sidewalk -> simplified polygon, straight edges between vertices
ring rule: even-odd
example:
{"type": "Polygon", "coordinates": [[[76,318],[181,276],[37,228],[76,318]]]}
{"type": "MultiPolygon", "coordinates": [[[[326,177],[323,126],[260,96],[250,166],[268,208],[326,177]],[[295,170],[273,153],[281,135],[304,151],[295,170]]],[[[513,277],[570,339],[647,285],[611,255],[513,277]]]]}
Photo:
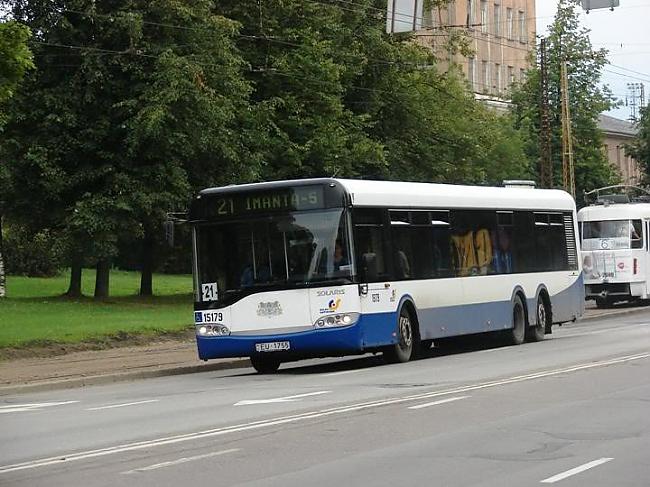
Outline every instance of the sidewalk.
{"type": "Polygon", "coordinates": [[[198,360],[195,340],[166,341],[154,342],[145,346],[135,346],[89,351],[75,352],[55,357],[14,359],[0,362],[0,395],[76,387],[121,381],[197,372],[250,366],[249,359],[225,359],[206,362],[198,360]]]}
{"type": "MultiPolygon", "coordinates": [[[[133,346],[91,351],[75,352],[47,358],[29,358],[0,361],[0,396],[10,394],[68,388],[138,379],[224,369],[250,367],[249,359],[223,359],[204,362],[198,359],[195,340],[189,339],[160,341],[143,346],[133,346]]],[[[650,307],[625,305],[612,309],[597,309],[590,301],[582,321],[587,321],[613,315],[620,315],[639,311],[650,310],[650,307]]]]}

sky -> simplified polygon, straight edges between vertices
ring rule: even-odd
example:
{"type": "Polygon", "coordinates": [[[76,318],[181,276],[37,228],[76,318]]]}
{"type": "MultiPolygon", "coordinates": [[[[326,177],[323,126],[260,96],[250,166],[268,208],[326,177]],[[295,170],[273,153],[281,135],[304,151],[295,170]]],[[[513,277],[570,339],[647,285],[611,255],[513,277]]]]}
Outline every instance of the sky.
{"type": "MultiPolygon", "coordinates": [[[[613,12],[608,9],[591,10],[588,15],[579,7],[581,25],[591,30],[589,35],[594,48],[604,48],[609,51],[608,58],[610,65],[604,67],[602,82],[608,85],[615,96],[625,103],[629,83],[644,83],[646,104],[650,98],[650,0],[619,0],[620,7],[615,8],[613,12]]],[[[536,0],[537,34],[542,36],[547,30],[547,26],[553,22],[557,4],[557,0],[536,0]]],[[[606,113],[608,115],[624,120],[630,118],[630,107],[623,106],[606,113]]]]}

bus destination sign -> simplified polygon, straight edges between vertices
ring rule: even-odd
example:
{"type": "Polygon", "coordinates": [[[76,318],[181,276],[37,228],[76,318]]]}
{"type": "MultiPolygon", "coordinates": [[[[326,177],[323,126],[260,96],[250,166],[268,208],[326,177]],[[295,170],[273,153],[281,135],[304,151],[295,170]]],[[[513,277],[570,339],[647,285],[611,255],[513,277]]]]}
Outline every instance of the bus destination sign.
{"type": "Polygon", "coordinates": [[[285,188],[270,191],[227,195],[220,195],[212,200],[209,212],[211,217],[220,218],[225,218],[272,212],[309,210],[324,208],[324,195],[322,186],[299,186],[301,187],[285,188]]]}

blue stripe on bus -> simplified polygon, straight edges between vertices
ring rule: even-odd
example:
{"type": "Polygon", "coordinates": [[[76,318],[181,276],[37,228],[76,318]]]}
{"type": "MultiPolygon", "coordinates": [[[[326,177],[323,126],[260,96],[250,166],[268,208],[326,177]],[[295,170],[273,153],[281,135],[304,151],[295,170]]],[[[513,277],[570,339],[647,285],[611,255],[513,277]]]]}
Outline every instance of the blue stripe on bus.
{"type": "MultiPolygon", "coordinates": [[[[342,328],[331,328],[273,335],[257,335],[214,337],[197,336],[197,343],[200,359],[250,356],[255,353],[255,343],[289,341],[291,347],[290,352],[305,356],[333,355],[357,353],[397,343],[397,312],[364,314],[355,325],[342,328]]],[[[417,310],[421,339],[431,339],[492,331],[508,328],[512,321],[512,312],[511,299],[506,301],[470,304],[417,310]],[[490,326],[485,322],[490,319],[490,326]]],[[[569,288],[551,297],[554,321],[567,321],[582,314],[584,290],[581,276],[569,288]]],[[[534,320],[536,296],[528,296],[527,301],[529,313],[529,320],[534,320]]]]}

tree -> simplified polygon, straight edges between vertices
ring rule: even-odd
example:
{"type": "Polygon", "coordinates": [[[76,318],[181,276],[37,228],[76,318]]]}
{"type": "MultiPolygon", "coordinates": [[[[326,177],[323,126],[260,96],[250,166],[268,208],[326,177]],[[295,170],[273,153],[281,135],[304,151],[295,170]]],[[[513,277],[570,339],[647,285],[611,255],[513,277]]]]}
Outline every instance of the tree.
{"type": "MultiPolygon", "coordinates": [[[[385,1],[361,0],[348,5],[332,2],[278,1],[228,0],[219,3],[219,12],[240,22],[245,39],[240,42],[243,54],[252,67],[253,99],[269,108],[269,145],[261,175],[266,179],[332,175],[434,181],[487,183],[505,174],[514,177],[527,172],[519,134],[473,99],[462,80],[454,72],[443,74],[437,72],[435,54],[418,44],[408,35],[389,35],[385,33],[385,1]],[[498,171],[490,158],[497,155],[504,159],[498,171]]],[[[435,6],[445,4],[447,0],[435,0],[435,6]]]]}
{"type": "Polygon", "coordinates": [[[640,109],[640,118],[636,125],[638,131],[635,137],[631,143],[625,147],[626,154],[634,158],[639,164],[643,170],[643,174],[641,182],[645,185],[650,185],[650,107],[647,106],[640,109]]]}
{"type": "MultiPolygon", "coordinates": [[[[13,15],[31,25],[36,33],[38,73],[31,78],[15,101],[6,150],[15,162],[11,170],[14,187],[23,189],[12,194],[14,215],[60,230],[68,241],[69,256],[73,269],[70,291],[78,294],[81,264],[89,259],[97,264],[96,298],[108,295],[108,273],[120,239],[153,241],[167,212],[180,209],[189,200],[190,188],[245,179],[256,173],[258,157],[254,152],[260,138],[250,133],[256,118],[248,103],[249,85],[240,73],[245,67],[233,44],[238,24],[212,13],[212,1],[198,0],[186,5],[176,2],[62,0],[54,4],[40,0],[24,0],[13,3],[13,15]]],[[[151,293],[151,266],[144,268],[142,293],[151,293]]]]}
{"type": "MultiPolygon", "coordinates": [[[[31,53],[27,46],[27,41],[31,32],[27,27],[16,22],[11,21],[0,23],[0,74],[0,121],[0,135],[6,118],[3,107],[4,102],[13,96],[14,91],[27,71],[34,67],[31,53]]],[[[5,203],[3,198],[0,198],[0,298],[5,297],[6,293],[5,268],[3,253],[2,221],[5,203]]],[[[0,160],[0,188],[6,189],[9,184],[7,170],[5,161],[0,160]]],[[[2,194],[6,194],[3,189],[2,194]]]]}
{"type": "MultiPolygon", "coordinates": [[[[567,62],[568,70],[569,98],[572,121],[575,170],[576,200],[581,203],[585,191],[616,182],[619,177],[601,149],[602,145],[602,134],[598,127],[598,115],[613,106],[613,99],[608,88],[599,86],[602,69],[607,63],[605,49],[594,50],[589,39],[589,30],[580,27],[575,2],[568,0],[560,0],[554,22],[550,25],[547,40],[547,54],[550,115],[552,130],[552,155],[554,182],[557,187],[562,185],[561,105],[560,90],[560,66],[563,60],[567,62]]],[[[534,160],[539,160],[540,154],[538,144],[540,129],[539,95],[540,91],[540,69],[535,66],[529,70],[527,79],[513,95],[514,112],[517,128],[528,132],[527,154],[534,160]]]]}

